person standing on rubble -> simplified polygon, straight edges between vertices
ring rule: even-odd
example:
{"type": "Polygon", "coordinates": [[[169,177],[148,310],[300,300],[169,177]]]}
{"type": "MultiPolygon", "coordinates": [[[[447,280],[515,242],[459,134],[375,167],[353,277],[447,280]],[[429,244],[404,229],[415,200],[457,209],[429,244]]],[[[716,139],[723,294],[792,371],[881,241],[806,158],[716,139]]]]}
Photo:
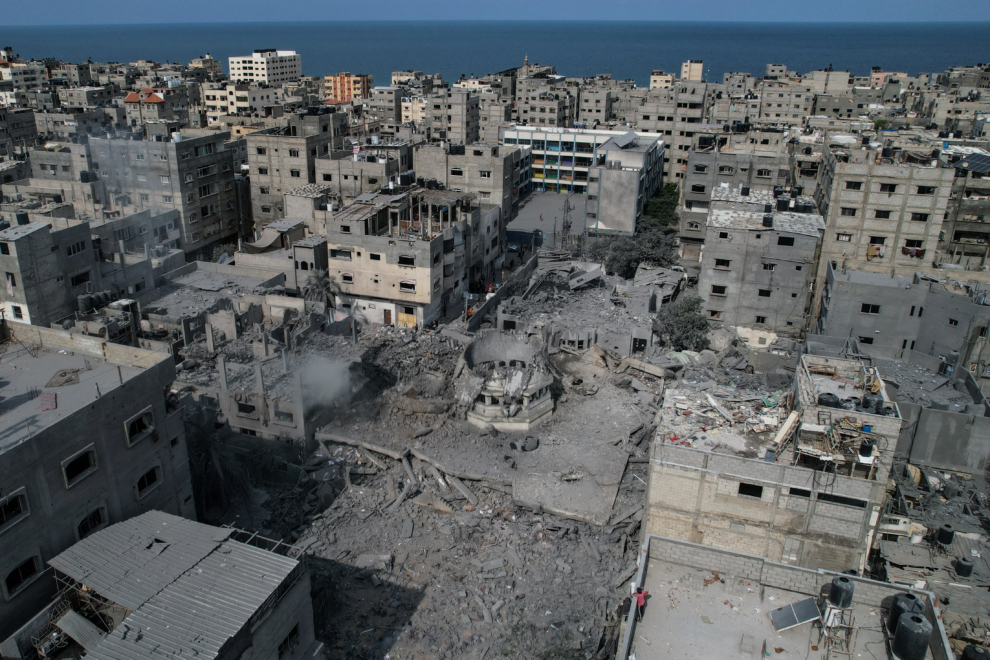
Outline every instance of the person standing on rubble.
{"type": "Polygon", "coordinates": [[[637,621],[642,622],[642,611],[646,603],[646,599],[649,595],[649,592],[639,587],[634,594],[636,611],[635,613],[637,621]]]}

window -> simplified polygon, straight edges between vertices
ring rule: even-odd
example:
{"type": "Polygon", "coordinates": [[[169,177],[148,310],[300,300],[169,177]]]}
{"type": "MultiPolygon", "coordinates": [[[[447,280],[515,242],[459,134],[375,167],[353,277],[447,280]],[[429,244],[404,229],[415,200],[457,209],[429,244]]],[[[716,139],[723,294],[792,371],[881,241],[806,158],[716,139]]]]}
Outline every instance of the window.
{"type": "Polygon", "coordinates": [[[108,520],[106,512],[102,506],[90,512],[76,527],[77,539],[81,540],[98,530],[103,528],[107,524],[108,520]]]}
{"type": "Polygon", "coordinates": [[[954,327],[958,326],[959,322],[955,319],[950,318],[949,317],[948,322],[949,325],[954,327]]]}
{"type": "Polygon", "coordinates": [[[763,270],[772,271],[776,270],[775,269],[776,264],[774,263],[763,263],[763,270]]]}
{"type": "Polygon", "coordinates": [[[927,222],[929,218],[929,214],[925,213],[921,213],[913,212],[911,215],[911,220],[919,222],[927,222]]]}
{"type": "Polygon", "coordinates": [[[711,285],[711,291],[712,295],[723,296],[727,295],[727,287],[724,285],[711,285]]]}
{"type": "Polygon", "coordinates": [[[880,192],[892,193],[896,192],[897,184],[880,184],[880,192]]]}
{"type": "Polygon", "coordinates": [[[160,483],[161,477],[160,468],[156,466],[141,476],[136,483],[136,492],[138,499],[141,499],[160,483]]]}
{"type": "Polygon", "coordinates": [[[15,319],[23,319],[23,312],[21,307],[17,305],[12,305],[13,314],[15,319]]]}
{"type": "Polygon", "coordinates": [[[911,306],[909,316],[914,316],[916,308],[916,306],[911,306]]]}
{"type": "Polygon", "coordinates": [[[340,225],[340,232],[343,233],[351,233],[351,230],[350,225],[342,225],[344,224],[340,225]]]}
{"type": "Polygon", "coordinates": [[[216,183],[211,183],[199,187],[199,193],[200,197],[206,197],[212,195],[217,194],[218,188],[216,183]]]}
{"type": "Polygon", "coordinates": [[[195,156],[199,157],[207,155],[210,155],[214,153],[214,145],[211,143],[195,147],[195,156]]]}
{"type": "Polygon", "coordinates": [[[695,184],[691,186],[691,192],[696,193],[704,193],[706,189],[706,186],[702,184],[695,184]]]}
{"type": "Polygon", "coordinates": [[[280,660],[284,657],[292,655],[298,643],[299,636],[298,629],[298,625],[295,625],[286,637],[280,643],[278,647],[278,658],[280,660]]]}
{"type": "Polygon", "coordinates": [[[723,166],[719,166],[719,174],[731,174],[734,172],[734,168],[732,166],[722,165],[723,166]]]}
{"type": "Polygon", "coordinates": [[[851,242],[852,235],[847,233],[838,233],[836,236],[836,241],[841,242],[851,242]]]}
{"type": "Polygon", "coordinates": [[[755,323],[760,324],[765,324],[767,320],[767,316],[756,316],[755,319],[755,323]]]}
{"type": "Polygon", "coordinates": [[[66,250],[67,252],[67,256],[72,256],[83,251],[85,248],[85,241],[81,241],[68,246],[66,250]]]}
{"type": "Polygon", "coordinates": [[[708,166],[706,165],[695,165],[693,170],[697,173],[703,173],[707,172],[708,166]]]}
{"type": "Polygon", "coordinates": [[[322,176],[322,180],[327,182],[332,181],[332,176],[333,175],[324,173],[322,176]]]}
{"type": "Polygon", "coordinates": [[[771,297],[771,290],[765,289],[759,289],[758,292],[759,297],[771,297]]]}
{"type": "Polygon", "coordinates": [[[757,177],[762,178],[770,178],[772,175],[772,171],[769,169],[758,169],[756,175],[757,177]]]}
{"type": "MultiPolygon", "coordinates": [[[[349,273],[342,273],[341,278],[342,282],[347,283],[353,283],[353,275],[349,273]]],[[[302,262],[305,264],[306,266],[306,262],[302,262]]]]}
{"type": "Polygon", "coordinates": [[[731,262],[731,260],[725,259],[715,259],[715,268],[720,268],[729,269],[731,262]]]}
{"type": "Polygon", "coordinates": [[[845,190],[862,190],[862,182],[858,181],[846,181],[845,186],[845,190]]]}
{"type": "Polygon", "coordinates": [[[401,281],[399,288],[400,292],[415,293],[415,283],[413,282],[401,281]]]}
{"type": "Polygon", "coordinates": [[[21,520],[27,517],[30,513],[25,488],[22,487],[0,498],[0,533],[5,531],[21,520]]]}
{"type": "Polygon", "coordinates": [[[83,272],[70,278],[70,283],[73,287],[82,285],[90,281],[90,271],[83,272]]]}
{"type": "Polygon", "coordinates": [[[330,249],[330,257],[336,259],[348,260],[348,261],[352,259],[351,250],[346,250],[330,249]]]}
{"type": "Polygon", "coordinates": [[[778,241],[777,244],[781,246],[794,246],[794,237],[786,237],[780,236],[782,237],[778,237],[778,241]]]}
{"type": "Polygon", "coordinates": [[[398,259],[398,264],[401,266],[415,266],[415,260],[414,256],[400,255],[398,259]]]}
{"type": "Polygon", "coordinates": [[[924,243],[923,240],[911,239],[905,239],[905,247],[910,248],[922,248],[924,243]]]}
{"type": "Polygon", "coordinates": [[[762,498],[763,492],[763,486],[742,482],[740,482],[738,488],[738,494],[745,496],[758,498],[762,498]]]}
{"type": "MultiPolygon", "coordinates": [[[[919,307],[918,313],[918,317],[919,319],[922,315],[924,310],[923,306],[921,307],[919,307]]],[[[913,344],[912,346],[912,351],[913,349],[913,344]]]]}
{"type": "Polygon", "coordinates": [[[265,155],[266,153],[266,148],[262,147],[257,147],[255,152],[259,155],[265,155]]]}
{"type": "Polygon", "coordinates": [[[91,447],[85,449],[74,456],[62,462],[62,466],[66,488],[70,488],[94,472],[97,468],[97,460],[96,453],[91,447]]]}
{"type": "Polygon", "coordinates": [[[886,237],[878,236],[870,236],[870,245],[884,245],[885,243],[886,237]]]}
{"type": "Polygon", "coordinates": [[[292,157],[299,157],[299,150],[297,149],[289,149],[289,156],[292,157]]]}
{"type": "Polygon", "coordinates": [[[23,562],[13,569],[5,578],[4,584],[7,598],[11,598],[28,584],[31,579],[39,573],[39,558],[35,556],[23,562]]]}
{"type": "Polygon", "coordinates": [[[8,284],[12,287],[16,287],[16,279],[14,274],[10,272],[6,272],[6,280],[8,284]]]}
{"type": "Polygon", "coordinates": [[[864,509],[867,508],[867,502],[862,500],[836,495],[829,493],[823,493],[821,492],[817,494],[817,500],[827,502],[860,508],[864,509]]]}
{"type": "Polygon", "coordinates": [[[152,434],[154,430],[154,419],[152,410],[149,408],[126,422],[125,423],[125,431],[127,439],[127,444],[129,447],[144,439],[152,434]]]}
{"type": "Polygon", "coordinates": [[[10,253],[9,248],[9,244],[7,243],[0,243],[0,254],[5,255],[9,255],[10,253]]]}
{"type": "Polygon", "coordinates": [[[381,260],[381,255],[379,254],[373,253],[369,253],[369,256],[370,260],[374,260],[379,261],[381,260]]]}
{"type": "Polygon", "coordinates": [[[272,210],[270,206],[266,206],[265,205],[261,206],[261,212],[264,213],[271,213],[272,210]]]}
{"type": "Polygon", "coordinates": [[[858,340],[861,344],[873,344],[874,342],[873,338],[872,337],[864,336],[860,336],[859,335],[858,340]]]}
{"type": "Polygon", "coordinates": [[[841,210],[841,216],[856,216],[857,212],[856,208],[842,207],[841,210]]]}
{"type": "Polygon", "coordinates": [[[491,171],[480,171],[479,174],[481,178],[491,178],[491,171]]]}
{"type": "Polygon", "coordinates": [[[300,174],[300,170],[296,169],[292,169],[291,171],[290,169],[290,176],[295,178],[299,178],[301,176],[300,174]]]}
{"type": "Polygon", "coordinates": [[[461,168],[452,168],[450,171],[450,175],[453,176],[462,176],[463,172],[461,168]]]}
{"type": "Polygon", "coordinates": [[[805,498],[811,498],[811,491],[803,489],[795,488],[789,488],[789,495],[805,498]]]}
{"type": "Polygon", "coordinates": [[[868,314],[873,314],[875,315],[880,313],[880,305],[876,304],[862,303],[861,306],[861,313],[868,314]]]}
{"type": "Polygon", "coordinates": [[[170,177],[166,175],[161,175],[160,178],[160,182],[163,184],[169,184],[170,182],[170,177]]]}
{"type": "Polygon", "coordinates": [[[206,166],[197,169],[197,177],[201,178],[215,174],[216,170],[216,164],[212,165],[206,166]]]}
{"type": "Polygon", "coordinates": [[[263,195],[267,195],[270,194],[270,189],[267,187],[260,187],[259,192],[259,193],[263,195]]]}
{"type": "Polygon", "coordinates": [[[917,186],[917,194],[922,195],[932,195],[936,192],[937,188],[930,186],[917,186]]]}
{"type": "Polygon", "coordinates": [[[889,219],[891,216],[891,210],[875,210],[875,218],[882,219],[889,219]]]}
{"type": "Polygon", "coordinates": [[[194,179],[194,177],[192,173],[186,173],[184,177],[185,182],[187,183],[191,183],[194,179]]]}
{"type": "Polygon", "coordinates": [[[709,310],[709,317],[715,319],[721,319],[722,317],[722,311],[716,310],[709,310]]]}
{"type": "Polygon", "coordinates": [[[729,233],[727,232],[719,232],[718,238],[721,239],[728,239],[729,237],[729,233]]]}

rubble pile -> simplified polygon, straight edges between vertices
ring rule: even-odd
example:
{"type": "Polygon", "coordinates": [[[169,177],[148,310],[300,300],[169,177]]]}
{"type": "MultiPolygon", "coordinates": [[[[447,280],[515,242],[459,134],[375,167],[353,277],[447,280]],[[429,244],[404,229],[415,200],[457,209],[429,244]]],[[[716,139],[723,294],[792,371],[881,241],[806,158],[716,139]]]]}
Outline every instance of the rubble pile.
{"type": "Polygon", "coordinates": [[[922,366],[900,361],[888,360],[883,363],[885,379],[897,386],[897,401],[918,404],[925,408],[937,407],[940,409],[955,412],[966,412],[966,407],[974,403],[974,399],[965,388],[962,381],[934,372],[922,366]]]}

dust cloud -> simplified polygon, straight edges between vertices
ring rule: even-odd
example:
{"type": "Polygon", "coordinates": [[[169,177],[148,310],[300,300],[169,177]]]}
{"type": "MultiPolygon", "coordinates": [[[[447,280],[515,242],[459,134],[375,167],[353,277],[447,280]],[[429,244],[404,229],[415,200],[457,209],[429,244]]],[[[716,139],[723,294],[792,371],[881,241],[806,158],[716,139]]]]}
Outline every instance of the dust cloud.
{"type": "Polygon", "coordinates": [[[308,355],[301,371],[303,402],[306,410],[343,403],[349,396],[352,383],[350,368],[351,362],[346,360],[333,360],[313,355],[308,355]]]}

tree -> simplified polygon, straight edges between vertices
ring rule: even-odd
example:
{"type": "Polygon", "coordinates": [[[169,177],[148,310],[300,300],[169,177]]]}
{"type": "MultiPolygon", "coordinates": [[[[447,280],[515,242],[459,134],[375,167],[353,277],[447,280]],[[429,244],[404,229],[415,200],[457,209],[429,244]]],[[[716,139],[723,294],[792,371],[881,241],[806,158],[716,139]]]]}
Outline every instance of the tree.
{"type": "Polygon", "coordinates": [[[654,194],[647,203],[643,213],[638,223],[638,230],[645,231],[660,228],[678,226],[680,221],[678,213],[679,203],[677,184],[673,183],[668,183],[654,194]]]}
{"type": "Polygon", "coordinates": [[[312,272],[308,277],[303,287],[302,291],[304,299],[317,302],[322,302],[329,309],[335,307],[335,302],[336,296],[340,294],[341,290],[334,276],[329,275],[328,271],[320,269],[312,272]]]}
{"type": "Polygon", "coordinates": [[[888,126],[889,122],[887,119],[879,118],[874,120],[874,127],[876,131],[880,131],[885,129],[888,126]]]}
{"type": "Polygon", "coordinates": [[[702,312],[703,298],[696,296],[688,296],[668,305],[661,307],[653,323],[654,334],[658,336],[662,345],[678,350],[702,350],[709,347],[708,335],[711,326],[709,321],[702,312]]]}
{"type": "Polygon", "coordinates": [[[607,272],[629,279],[633,277],[638,266],[643,263],[656,267],[669,267],[677,264],[679,260],[679,245],[675,229],[656,228],[639,233],[635,237],[625,236],[611,236],[600,238],[589,246],[586,253],[587,258],[603,263],[607,272]]]}

